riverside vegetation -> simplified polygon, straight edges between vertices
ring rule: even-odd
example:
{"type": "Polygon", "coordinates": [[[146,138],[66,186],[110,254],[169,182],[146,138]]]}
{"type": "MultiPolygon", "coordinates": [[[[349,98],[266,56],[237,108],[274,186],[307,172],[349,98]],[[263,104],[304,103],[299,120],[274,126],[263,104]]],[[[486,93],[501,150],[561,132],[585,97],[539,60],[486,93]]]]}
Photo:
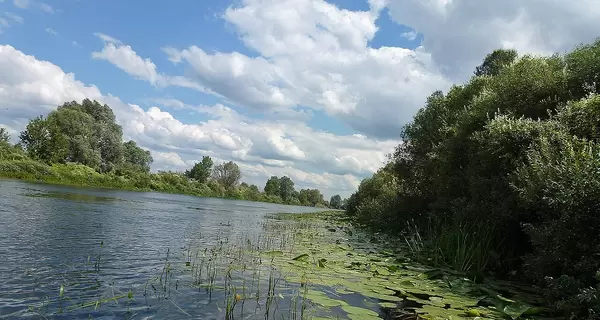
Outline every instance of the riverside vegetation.
{"type": "Polygon", "coordinates": [[[67,102],[45,117],[40,116],[31,120],[19,137],[19,143],[12,146],[8,132],[5,128],[0,128],[0,177],[21,179],[51,183],[115,188],[130,190],[153,191],[195,195],[318,207],[342,208],[343,202],[339,195],[332,196],[331,201],[326,201],[318,189],[309,189],[295,190],[294,183],[289,177],[271,176],[262,192],[256,185],[240,184],[241,172],[237,164],[232,161],[215,165],[210,156],[205,156],[191,168],[184,172],[162,171],[151,173],[150,169],[153,159],[150,152],[139,147],[135,141],[123,142],[122,127],[116,123],[116,117],[110,107],[85,98],[81,103],[67,102]]]}
{"type": "Polygon", "coordinates": [[[206,239],[206,245],[201,247],[187,246],[179,250],[165,252],[163,267],[145,282],[126,287],[98,282],[96,276],[111,266],[103,260],[101,242],[99,251],[80,264],[70,266],[74,277],[65,277],[53,294],[42,303],[29,306],[28,315],[52,316],[63,314],[75,317],[92,316],[104,310],[123,309],[126,305],[126,318],[134,318],[144,305],[160,306],[171,316],[178,318],[237,319],[354,319],[358,320],[385,319],[513,319],[543,314],[546,310],[540,306],[539,298],[529,290],[507,282],[488,281],[477,283],[456,272],[426,267],[413,261],[395,240],[354,227],[341,211],[310,214],[273,214],[260,223],[260,233],[232,236],[226,233],[218,233],[214,239],[206,239]],[[101,286],[105,294],[99,297],[88,294],[81,295],[80,288],[101,286]],[[192,297],[199,303],[178,304],[192,297]],[[207,313],[202,306],[209,307],[215,312],[207,313]]]}
{"type": "Polygon", "coordinates": [[[488,55],[468,82],[453,86],[447,93],[434,92],[402,133],[402,142],[390,157],[388,163],[370,178],[364,180],[348,202],[347,214],[358,222],[377,230],[402,237],[415,256],[428,263],[465,272],[474,280],[481,281],[489,275],[520,280],[542,293],[547,306],[566,319],[600,319],[600,40],[590,44],[581,45],[570,52],[547,57],[526,55],[520,57],[514,50],[497,50],[488,55]]]}

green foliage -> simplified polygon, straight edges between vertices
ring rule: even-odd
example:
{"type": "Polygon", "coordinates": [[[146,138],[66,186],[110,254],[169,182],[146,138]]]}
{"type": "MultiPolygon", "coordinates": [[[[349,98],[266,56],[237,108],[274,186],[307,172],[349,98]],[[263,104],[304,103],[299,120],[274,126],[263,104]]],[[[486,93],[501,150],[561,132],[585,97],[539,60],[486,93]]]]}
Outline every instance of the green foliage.
{"type": "Polygon", "coordinates": [[[279,182],[279,178],[276,176],[271,176],[267,181],[264,188],[264,192],[268,195],[272,196],[279,195],[280,189],[279,182]]]}
{"type": "Polygon", "coordinates": [[[477,76],[493,76],[498,75],[503,68],[511,64],[516,60],[518,55],[516,50],[508,49],[500,49],[492,52],[491,54],[487,55],[483,62],[480,66],[476,67],[476,71],[473,73],[477,76]]]}
{"type": "Polygon", "coordinates": [[[0,144],[6,144],[10,142],[10,134],[9,134],[7,129],[2,127],[0,127],[0,144]]]}
{"type": "Polygon", "coordinates": [[[398,208],[398,199],[399,181],[390,169],[390,165],[381,169],[370,178],[363,180],[359,186],[358,191],[352,195],[348,201],[348,207],[347,211],[348,215],[353,216],[361,223],[381,229],[385,229],[389,227],[399,227],[396,221],[398,218],[396,208],[398,208]]]}
{"type": "Polygon", "coordinates": [[[331,197],[330,202],[330,207],[336,209],[340,209],[342,206],[342,200],[340,195],[335,195],[331,197]]]}
{"type": "Polygon", "coordinates": [[[130,171],[148,173],[150,170],[150,166],[153,161],[153,159],[149,151],[143,149],[137,146],[137,143],[132,140],[127,142],[123,143],[122,151],[123,157],[123,162],[119,165],[120,170],[126,171],[130,171]]]}
{"type": "Polygon", "coordinates": [[[446,94],[435,91],[402,132],[403,142],[397,147],[388,164],[371,177],[364,180],[347,202],[346,213],[357,221],[377,229],[394,232],[403,231],[408,243],[415,253],[424,253],[427,261],[478,274],[482,271],[494,271],[498,274],[518,274],[539,285],[545,286],[549,302],[574,317],[587,317],[600,306],[598,299],[593,297],[600,283],[596,274],[600,268],[600,223],[597,214],[600,208],[600,139],[600,40],[592,44],[580,46],[570,53],[548,57],[518,56],[513,50],[498,50],[488,55],[466,84],[453,86],[446,94]]]}
{"type": "Polygon", "coordinates": [[[226,188],[232,188],[236,186],[241,178],[241,172],[237,164],[231,161],[224,163],[220,164],[214,167],[213,172],[213,179],[226,188]]]}
{"type": "Polygon", "coordinates": [[[205,183],[211,175],[213,163],[212,159],[208,156],[204,156],[201,162],[195,163],[191,170],[186,171],[186,177],[194,179],[201,183],[205,183]]]}
{"type": "Polygon", "coordinates": [[[321,193],[318,189],[301,189],[298,194],[298,199],[301,204],[305,206],[320,207],[326,206],[325,201],[322,194],[321,193]]]}
{"type": "Polygon", "coordinates": [[[289,203],[292,198],[294,194],[295,189],[294,188],[294,183],[289,177],[285,176],[284,176],[279,179],[279,195],[282,199],[284,202],[289,203]]]}

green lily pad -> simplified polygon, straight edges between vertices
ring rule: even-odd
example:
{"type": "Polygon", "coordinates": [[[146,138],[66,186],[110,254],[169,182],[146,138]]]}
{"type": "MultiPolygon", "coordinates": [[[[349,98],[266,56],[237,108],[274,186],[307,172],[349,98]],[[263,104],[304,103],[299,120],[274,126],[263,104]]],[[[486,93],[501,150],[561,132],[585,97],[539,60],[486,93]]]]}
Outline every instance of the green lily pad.
{"type": "Polygon", "coordinates": [[[364,308],[347,305],[343,306],[342,307],[342,311],[343,310],[350,315],[362,316],[366,317],[369,316],[378,318],[379,314],[377,312],[367,309],[364,308]]]}

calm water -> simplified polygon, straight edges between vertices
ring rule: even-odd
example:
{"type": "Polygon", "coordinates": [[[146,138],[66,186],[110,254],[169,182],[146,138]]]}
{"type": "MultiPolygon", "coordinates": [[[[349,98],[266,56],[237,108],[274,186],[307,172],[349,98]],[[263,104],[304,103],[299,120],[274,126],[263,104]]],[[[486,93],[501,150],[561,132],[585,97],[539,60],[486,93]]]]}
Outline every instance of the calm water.
{"type": "Polygon", "coordinates": [[[161,272],[169,250],[171,260],[183,264],[185,248],[199,248],[212,245],[224,237],[234,237],[260,232],[265,214],[280,212],[312,212],[315,208],[309,208],[155,193],[140,193],[112,190],[43,185],[0,179],[0,319],[21,318],[30,319],[49,318],[58,319],[89,318],[133,318],[212,319],[223,318],[222,311],[212,306],[206,297],[187,293],[162,301],[137,298],[142,295],[144,282],[161,272]],[[100,305],[83,308],[70,308],[87,301],[103,301],[100,305]],[[132,290],[137,299],[108,300],[113,297],[127,295],[132,290]],[[65,288],[61,296],[61,285],[65,288]],[[94,263],[99,260],[98,269],[94,263]]]}

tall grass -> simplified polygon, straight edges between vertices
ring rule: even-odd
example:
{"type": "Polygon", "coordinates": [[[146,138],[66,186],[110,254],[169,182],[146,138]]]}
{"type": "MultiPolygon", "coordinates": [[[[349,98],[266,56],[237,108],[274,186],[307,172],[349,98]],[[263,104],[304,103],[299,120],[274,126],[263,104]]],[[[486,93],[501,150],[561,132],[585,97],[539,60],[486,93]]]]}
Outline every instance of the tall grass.
{"type": "Polygon", "coordinates": [[[454,220],[447,223],[430,219],[421,228],[413,221],[408,223],[404,235],[404,239],[409,249],[416,259],[438,266],[450,267],[455,270],[465,272],[482,273],[496,254],[499,248],[496,238],[496,227],[492,224],[473,222],[460,222],[454,220]]]}

